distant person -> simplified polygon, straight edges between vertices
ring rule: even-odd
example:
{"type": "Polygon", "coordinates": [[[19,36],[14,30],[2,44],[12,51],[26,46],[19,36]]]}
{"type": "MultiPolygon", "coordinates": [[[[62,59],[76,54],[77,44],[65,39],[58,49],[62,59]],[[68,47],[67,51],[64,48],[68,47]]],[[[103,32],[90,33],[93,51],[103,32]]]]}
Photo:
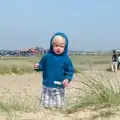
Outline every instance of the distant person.
{"type": "Polygon", "coordinates": [[[47,54],[47,50],[44,50],[44,55],[47,54]]]}
{"type": "Polygon", "coordinates": [[[120,64],[120,52],[118,55],[118,63],[117,70],[119,70],[120,64]]]}
{"type": "Polygon", "coordinates": [[[117,54],[115,50],[113,50],[112,60],[112,64],[111,69],[112,67],[112,72],[117,72],[117,65],[118,61],[117,54]]]}
{"type": "Polygon", "coordinates": [[[41,98],[41,103],[43,107],[47,108],[56,107],[56,108],[61,107],[66,103],[64,103],[65,95],[65,87],[67,87],[72,79],[74,72],[73,64],[72,63],[70,59],[67,54],[68,50],[68,40],[67,36],[64,33],[58,32],[51,38],[50,47],[50,49],[48,53],[43,56],[39,63],[37,63],[34,65],[34,69],[37,71],[43,71],[43,80],[42,85],[43,83],[41,98]]]}

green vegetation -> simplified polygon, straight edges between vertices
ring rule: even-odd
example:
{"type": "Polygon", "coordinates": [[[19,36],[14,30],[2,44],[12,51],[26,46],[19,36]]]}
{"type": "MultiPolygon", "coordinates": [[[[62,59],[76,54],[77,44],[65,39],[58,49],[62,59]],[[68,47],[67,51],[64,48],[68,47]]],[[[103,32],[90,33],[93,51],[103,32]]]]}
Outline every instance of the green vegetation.
{"type": "MultiPolygon", "coordinates": [[[[109,116],[115,114],[115,112],[120,110],[120,85],[119,80],[114,78],[114,77],[109,74],[105,74],[108,72],[104,73],[98,73],[96,76],[92,77],[90,75],[86,75],[82,73],[82,79],[80,82],[78,79],[78,83],[79,83],[85,86],[82,89],[83,93],[84,91],[84,96],[78,96],[78,101],[76,101],[76,103],[71,105],[66,111],[67,114],[70,114],[81,110],[82,109],[88,109],[93,111],[104,110],[104,115],[105,113],[107,114],[108,112],[106,113],[107,110],[111,111],[111,115],[110,113],[109,116]]],[[[77,77],[80,78],[80,76],[77,77]]],[[[98,117],[100,117],[99,114],[98,117]]],[[[104,117],[103,115],[102,117],[104,117]]]]}
{"type": "MultiPolygon", "coordinates": [[[[39,62],[39,61],[41,57],[41,56],[37,57],[4,57],[0,58],[0,74],[13,74],[11,73],[17,74],[21,74],[19,75],[26,73],[30,73],[34,72],[34,71],[33,67],[34,63],[39,62]]],[[[75,69],[76,72],[79,72],[85,70],[106,70],[110,68],[110,63],[111,58],[110,57],[112,56],[70,56],[71,60],[72,59],[75,69]]]]}

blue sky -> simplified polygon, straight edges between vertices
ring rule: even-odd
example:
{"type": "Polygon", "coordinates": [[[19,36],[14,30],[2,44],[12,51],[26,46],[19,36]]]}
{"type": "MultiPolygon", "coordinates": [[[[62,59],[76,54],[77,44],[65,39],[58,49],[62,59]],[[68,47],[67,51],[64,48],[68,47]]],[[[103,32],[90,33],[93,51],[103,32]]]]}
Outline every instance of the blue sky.
{"type": "Polygon", "coordinates": [[[120,0],[0,0],[0,49],[16,49],[33,47],[37,46],[41,46],[48,49],[49,45],[50,39],[53,33],[60,31],[66,33],[69,39],[69,49],[78,50],[106,50],[114,48],[120,48],[120,0]]]}

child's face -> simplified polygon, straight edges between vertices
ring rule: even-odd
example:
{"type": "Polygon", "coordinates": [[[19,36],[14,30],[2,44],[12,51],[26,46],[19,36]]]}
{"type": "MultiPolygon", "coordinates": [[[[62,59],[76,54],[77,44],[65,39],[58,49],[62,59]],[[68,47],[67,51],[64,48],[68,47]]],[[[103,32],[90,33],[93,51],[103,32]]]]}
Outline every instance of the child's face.
{"type": "Polygon", "coordinates": [[[55,36],[53,39],[53,43],[52,41],[53,47],[53,51],[57,54],[59,55],[63,53],[64,52],[65,44],[65,39],[61,36],[55,36]]]}

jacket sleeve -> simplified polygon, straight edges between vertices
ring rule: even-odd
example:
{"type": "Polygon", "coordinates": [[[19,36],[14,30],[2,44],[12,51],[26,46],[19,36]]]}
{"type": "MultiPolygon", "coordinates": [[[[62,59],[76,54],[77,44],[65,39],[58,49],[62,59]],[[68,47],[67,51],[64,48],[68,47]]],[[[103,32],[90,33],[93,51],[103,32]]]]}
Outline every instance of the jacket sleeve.
{"type": "Polygon", "coordinates": [[[36,70],[35,71],[39,72],[40,71],[44,71],[44,68],[46,59],[46,55],[44,55],[39,62],[39,68],[36,70]]]}
{"type": "Polygon", "coordinates": [[[69,57],[68,58],[65,64],[65,68],[64,75],[64,79],[68,79],[69,81],[69,83],[72,79],[74,72],[74,68],[72,62],[69,57]]]}

